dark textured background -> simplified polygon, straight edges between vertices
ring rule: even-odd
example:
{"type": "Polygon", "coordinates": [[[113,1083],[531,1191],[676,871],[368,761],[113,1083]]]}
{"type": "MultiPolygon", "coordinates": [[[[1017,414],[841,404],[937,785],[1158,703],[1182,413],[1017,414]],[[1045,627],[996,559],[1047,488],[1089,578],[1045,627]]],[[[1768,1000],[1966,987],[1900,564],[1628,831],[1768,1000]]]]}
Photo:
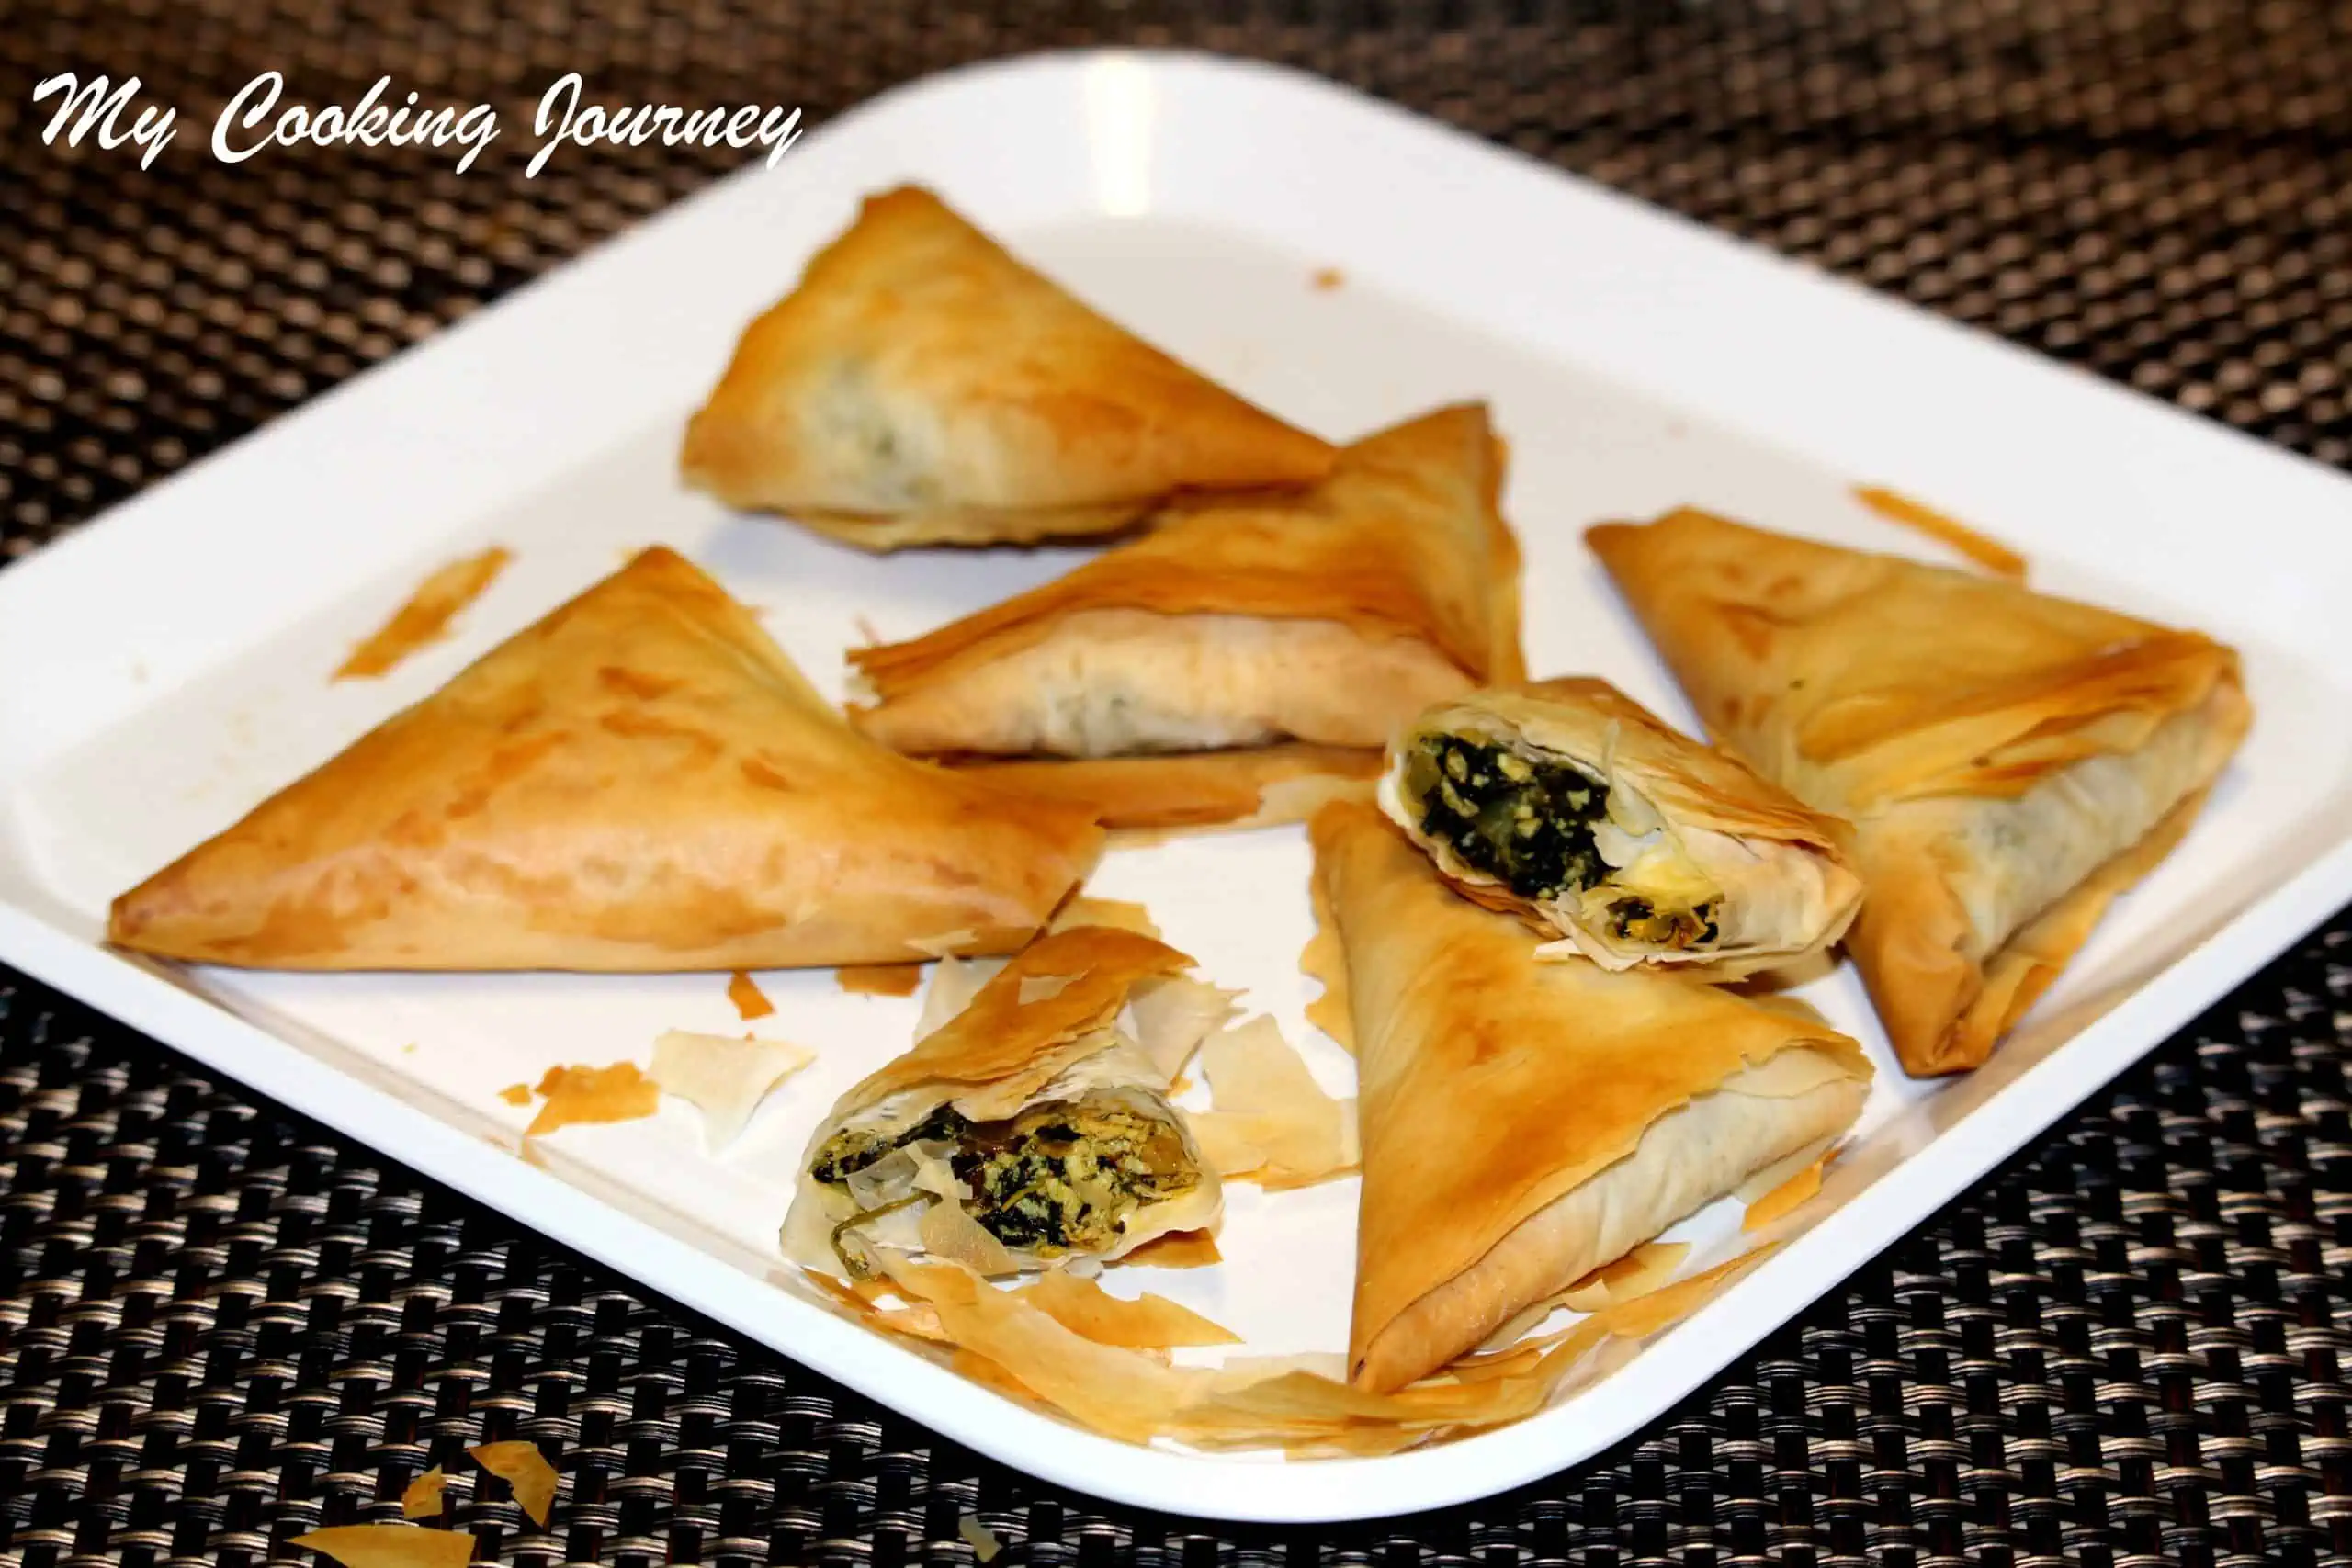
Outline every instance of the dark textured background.
{"type": "MultiPolygon", "coordinates": [[[[1848,1282],[1635,1443],[1543,1485],[1441,1516],[1326,1530],[1224,1529],[1062,1496],[973,1456],[213,1078],[101,1017],[0,972],[0,1564],[303,1561],[277,1542],[313,1525],[388,1517],[409,1477],[438,1461],[485,1560],[970,1562],[957,1519],[974,1512],[1034,1562],[2352,1562],[2345,1366],[2352,1193],[2345,1043],[2352,1035],[2352,921],[2341,918],[2039,1144],[1996,1181],[1848,1282]],[[539,1440],[566,1472],[552,1532],[527,1529],[499,1483],[466,1481],[465,1444],[514,1435],[539,1440]]],[[[797,102],[815,124],[882,87],[956,62],[1046,46],[1129,40],[1266,55],[1319,70],[2341,466],[2352,458],[2352,10],[2336,4],[1879,0],[1016,5],[643,0],[599,12],[538,0],[489,21],[456,6],[0,2],[0,553],[18,554],[697,186],[728,159],[564,152],[536,182],[521,178],[528,107],[554,76],[579,69],[603,101],[797,102]],[[228,169],[202,147],[219,103],[270,66],[312,102],[348,102],[381,72],[432,100],[497,101],[510,130],[467,176],[420,151],[272,152],[228,169]],[[125,154],[41,148],[30,84],[66,67],[139,74],[181,112],[179,139],[146,174],[125,154]]]]}

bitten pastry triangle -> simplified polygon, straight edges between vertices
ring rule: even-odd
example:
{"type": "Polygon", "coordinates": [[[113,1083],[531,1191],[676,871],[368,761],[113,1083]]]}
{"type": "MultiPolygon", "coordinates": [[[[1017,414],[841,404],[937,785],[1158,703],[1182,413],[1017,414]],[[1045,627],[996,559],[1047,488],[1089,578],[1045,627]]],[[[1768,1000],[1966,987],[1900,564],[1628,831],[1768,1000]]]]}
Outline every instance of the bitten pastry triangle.
{"type": "Polygon", "coordinates": [[[1085,810],[1035,801],[896,756],[855,733],[813,690],[747,612],[695,566],[657,547],[526,630],[114,903],[108,937],[119,945],[172,958],[247,966],[328,970],[718,970],[908,961],[944,953],[1005,953],[1021,946],[1093,863],[1102,834],[1085,810]]]}
{"type": "Polygon", "coordinates": [[[1250,404],[1112,322],[1017,259],[926,190],[908,186],[867,199],[855,223],[811,260],[797,289],[750,325],[720,382],[688,427],[681,464],[687,480],[738,508],[775,510],[826,535],[876,551],[920,544],[1023,542],[1114,532],[1175,492],[1311,484],[1331,469],[1333,448],[1250,404]]]}

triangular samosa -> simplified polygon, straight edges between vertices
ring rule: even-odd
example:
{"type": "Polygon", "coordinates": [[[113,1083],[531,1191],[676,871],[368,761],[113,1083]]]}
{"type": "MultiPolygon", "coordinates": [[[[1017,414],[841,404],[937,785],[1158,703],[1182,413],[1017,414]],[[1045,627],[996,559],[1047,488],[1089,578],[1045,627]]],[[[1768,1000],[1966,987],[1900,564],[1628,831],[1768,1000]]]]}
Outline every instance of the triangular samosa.
{"type": "Polygon", "coordinates": [[[892,754],[854,733],[813,690],[747,611],[695,567],[666,548],[649,549],[114,903],[109,939],[163,957],[254,967],[327,969],[661,971],[831,965],[1012,951],[1027,940],[1091,866],[1102,835],[1085,810],[1024,797],[892,754]]]}
{"type": "Polygon", "coordinates": [[[1848,941],[1898,1055],[1915,1075],[1975,1067],[2072,958],[2110,901],[2177,843],[2251,721],[2235,652],[2211,639],[2031,591],[2017,581],[1811,542],[1683,510],[1647,525],[1603,524],[1587,535],[1713,735],[1812,807],[1851,821],[1866,897],[1848,941]]]}
{"type": "Polygon", "coordinates": [[[1516,919],[1463,899],[1375,808],[1348,802],[1325,807],[1312,822],[1317,904],[1336,938],[1360,1077],[1359,1109],[1363,1172],[1349,1372],[1358,1386],[1382,1393],[1412,1382],[1486,1341],[1520,1314],[1763,1172],[1826,1149],[1860,1115],[1873,1073],[1856,1043],[1793,1009],[1772,1007],[1669,973],[1539,959],[1540,938],[1516,919]]]}
{"type": "Polygon", "coordinates": [[[1112,322],[1020,261],[925,190],[909,186],[867,199],[856,222],[811,260],[796,290],[750,325],[724,377],[688,428],[682,461],[687,479],[737,507],[775,510],[838,539],[876,550],[933,543],[1022,542],[1115,532],[1177,491],[1295,485],[1321,479],[1333,462],[1329,445],[1261,411],[1112,322]]]}
{"type": "Polygon", "coordinates": [[[1503,457],[1482,405],[1457,405],[1393,427],[1345,448],[1329,479],[1295,497],[1204,502],[1173,510],[1148,536],[1094,557],[1064,577],[906,643],[857,649],[850,657],[877,700],[851,713],[865,732],[904,752],[934,756],[1101,758],[1183,755],[1197,780],[1205,752],[1257,775],[1250,750],[1289,741],[1374,751],[1403,722],[1433,703],[1521,676],[1518,547],[1497,508],[1503,457]]]}

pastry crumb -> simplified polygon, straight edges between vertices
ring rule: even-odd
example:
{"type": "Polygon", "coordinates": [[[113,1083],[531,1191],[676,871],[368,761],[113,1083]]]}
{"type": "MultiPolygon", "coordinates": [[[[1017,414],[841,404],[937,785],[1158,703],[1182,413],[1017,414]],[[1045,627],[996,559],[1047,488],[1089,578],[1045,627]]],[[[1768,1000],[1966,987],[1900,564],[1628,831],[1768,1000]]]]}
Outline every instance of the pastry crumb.
{"type": "Polygon", "coordinates": [[[837,983],[842,990],[851,994],[898,997],[910,997],[920,988],[922,968],[920,964],[874,964],[840,966],[836,971],[837,983]]]}
{"type": "Polygon", "coordinates": [[[816,1058],[814,1051],[787,1042],[758,1040],[747,1033],[742,1040],[673,1030],[659,1037],[654,1049],[651,1077],[662,1091],[695,1104],[703,1116],[706,1151],[715,1154],[733,1141],[741,1132],[761,1102],[778,1083],[816,1058]]]}
{"type": "Polygon", "coordinates": [[[1968,525],[1899,491],[1883,486],[1856,485],[1851,491],[1858,500],[1883,519],[1913,529],[1949,547],[1974,563],[1999,576],[2022,581],[2028,573],[2029,563],[2023,556],[1968,525]]]}
{"type": "Polygon", "coordinates": [[[1202,1048],[1214,1109],[1192,1115],[1191,1125],[1208,1161],[1227,1181],[1254,1181],[1271,1191],[1310,1185],[1354,1172],[1360,1164],[1353,1099],[1335,1100],[1321,1089],[1272,1018],[1261,1014],[1210,1038],[1202,1048]]]}
{"type": "Polygon", "coordinates": [[[545,1101],[524,1134],[528,1141],[571,1124],[620,1122],[652,1116],[658,1107],[659,1090],[655,1081],[646,1077],[634,1062],[625,1060],[605,1066],[561,1066],[550,1067],[536,1089],[545,1101]]]}
{"type": "Polygon", "coordinates": [[[1340,288],[1345,280],[1341,270],[1336,267],[1327,266],[1315,270],[1310,278],[1311,287],[1317,291],[1329,292],[1340,288]]]}
{"type": "Polygon", "coordinates": [[[493,1475],[506,1481],[518,1506],[536,1526],[545,1527],[559,1483],[559,1475],[536,1444],[526,1440],[506,1440],[469,1448],[469,1455],[493,1475]]]}
{"type": "Polygon", "coordinates": [[[977,1562],[987,1564],[1001,1553],[1001,1546],[994,1533],[974,1515],[966,1515],[958,1519],[958,1534],[973,1546],[977,1562]]]}
{"type": "Polygon", "coordinates": [[[1169,1233],[1146,1243],[1115,1261],[1119,1266],[1137,1266],[1173,1269],[1183,1269],[1216,1266],[1223,1261],[1212,1232],[1197,1229],[1169,1233]]]}
{"type": "Polygon", "coordinates": [[[742,1021],[751,1021],[772,1014],[776,1010],[748,972],[738,970],[733,973],[728,987],[728,996],[736,1008],[742,1021]]]}
{"type": "Polygon", "coordinates": [[[1157,940],[1164,934],[1150,916],[1146,907],[1138,902],[1103,898],[1082,894],[1071,897],[1047,925],[1047,931],[1058,931],[1089,925],[1120,929],[1157,940]]]}
{"type": "Polygon", "coordinates": [[[476,1540],[471,1533],[397,1522],[330,1527],[292,1538],[287,1544],[298,1549],[313,1551],[347,1568],[463,1568],[473,1561],[476,1540]]]}
{"type": "Polygon", "coordinates": [[[356,646],[331,679],[334,681],[379,677],[390,672],[416,650],[446,637],[452,620],[488,589],[514,557],[505,547],[494,547],[481,553],[449,563],[429,575],[383,626],[356,646]]]}
{"type": "Polygon", "coordinates": [[[447,1477],[437,1464],[413,1479],[403,1491],[401,1501],[404,1517],[411,1519],[435,1516],[442,1512],[444,1494],[447,1477]]]}

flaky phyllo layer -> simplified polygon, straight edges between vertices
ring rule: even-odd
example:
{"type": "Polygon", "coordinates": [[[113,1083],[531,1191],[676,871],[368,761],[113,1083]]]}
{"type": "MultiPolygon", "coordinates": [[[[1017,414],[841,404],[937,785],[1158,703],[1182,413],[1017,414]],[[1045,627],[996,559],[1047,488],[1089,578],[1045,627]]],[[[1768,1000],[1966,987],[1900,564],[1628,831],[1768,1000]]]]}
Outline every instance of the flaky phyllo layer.
{"type": "Polygon", "coordinates": [[[1180,1111],[1168,1100],[1170,1071],[1231,1011],[1227,996],[1179,972],[1191,962],[1157,941],[1123,931],[1083,926],[1046,937],[982,983],[972,966],[960,966],[936,980],[925,1022],[937,1021],[914,1048],[846,1095],[809,1145],[782,1242],[786,1255],[808,1266],[857,1280],[874,1272],[878,1253],[923,1254],[961,1263],[989,1277],[1058,1266],[1076,1258],[1113,1259],[1170,1232],[1211,1227],[1221,1214],[1221,1188],[1180,1111]]]}
{"type": "Polygon", "coordinates": [[[1382,808],[1475,900],[1524,916],[1564,939],[1561,948],[1617,970],[1643,963],[1690,964],[1723,978],[1792,963],[1834,942],[1854,916],[1860,886],[1843,862],[1839,824],[1818,817],[1729,759],[1675,733],[1602,682],[1572,678],[1439,705],[1404,730],[1392,746],[1381,792],[1382,808]]]}
{"type": "Polygon", "coordinates": [[[851,711],[862,730],[896,750],[917,755],[1097,759],[1211,751],[1291,740],[1376,750],[1401,720],[1429,703],[1520,674],[1517,547],[1495,506],[1503,458],[1482,406],[1442,409],[1351,445],[1327,480],[1309,491],[1195,502],[1158,514],[1151,533],[1088,559],[1064,577],[904,643],[858,649],[849,657],[871,702],[851,711]]]}
{"type": "Polygon", "coordinates": [[[1852,823],[1854,863],[1869,891],[1849,942],[1897,1053],[1915,1074],[1974,1067],[2072,958],[2112,899],[2171,851],[2245,733],[2252,717],[2236,652],[2211,638],[2030,591],[2015,581],[1815,543],[1684,510],[1645,525],[1603,524],[1587,535],[1713,736],[1810,806],[1852,823]]]}
{"type": "Polygon", "coordinates": [[[1769,1008],[1680,975],[1544,960],[1524,925],[1455,896],[1430,863],[1369,807],[1340,802],[1311,823],[1317,908],[1340,955],[1336,970],[1358,1056],[1363,1174],[1350,1369],[1359,1388],[1392,1391],[1445,1365],[1581,1278],[1758,1174],[1826,1148],[1860,1114],[1871,1073],[1857,1044],[1797,1009],[1769,1008]]]}
{"type": "Polygon", "coordinates": [[[259,967],[317,970],[534,970],[652,972],[910,962],[942,952],[1004,953],[1030,939],[1095,860],[1102,837],[1085,804],[1041,800],[911,762],[860,736],[818,694],[748,610],[692,563],[658,546],[505,641],[450,681],[115,901],[108,940],[164,958],[259,967]]]}
{"type": "Polygon", "coordinates": [[[884,551],[914,545],[1024,542],[1113,533],[1177,492],[1306,485],[1330,471],[1331,447],[1237,397],[1100,315],[1012,255],[926,190],[910,186],[868,197],[853,225],[812,258],[795,290],[746,329],[724,377],[689,424],[681,460],[685,479],[733,505],[784,512],[806,526],[862,547],[884,551]]]}

